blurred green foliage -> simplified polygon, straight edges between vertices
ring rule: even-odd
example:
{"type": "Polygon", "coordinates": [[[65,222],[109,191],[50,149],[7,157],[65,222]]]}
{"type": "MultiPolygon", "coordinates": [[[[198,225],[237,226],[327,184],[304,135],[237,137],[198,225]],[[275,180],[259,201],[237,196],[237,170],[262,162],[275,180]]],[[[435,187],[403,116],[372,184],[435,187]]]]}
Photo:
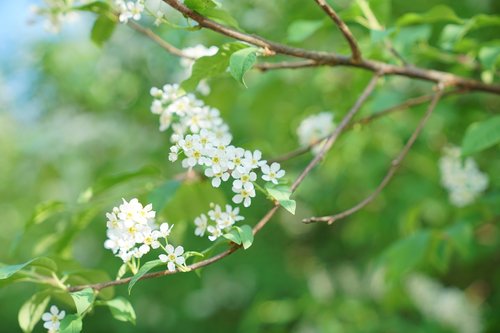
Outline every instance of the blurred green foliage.
{"type": "MultiPolygon", "coordinates": [[[[282,209],[256,238],[253,246],[201,271],[201,276],[190,273],[137,282],[129,298],[125,285],[106,290],[105,299],[118,295],[129,299],[137,315],[137,325],[111,320],[111,313],[100,306],[83,320],[84,332],[475,332],[500,331],[500,270],[496,269],[500,261],[500,160],[497,143],[479,152],[470,151],[490,180],[489,190],[473,204],[459,209],[451,205],[440,183],[437,162],[446,144],[460,145],[472,123],[486,124],[499,110],[500,97],[478,93],[444,98],[391,184],[364,210],[331,226],[301,224],[301,218],[329,214],[349,208],[374,190],[422,116],[426,105],[393,114],[345,133],[319,167],[315,168],[293,197],[298,203],[295,217],[282,209]],[[443,314],[425,312],[412,295],[413,285],[426,279],[439,285],[430,303],[448,299],[440,308],[443,314]],[[456,316],[455,322],[441,319],[456,316]]],[[[28,45],[33,60],[28,63],[13,59],[2,68],[6,73],[21,67],[30,72],[30,88],[23,97],[27,110],[19,108],[20,102],[3,97],[0,116],[0,217],[2,224],[0,262],[15,265],[43,255],[53,258],[60,271],[72,272],[74,284],[112,280],[122,262],[102,247],[105,239],[105,213],[125,198],[139,197],[143,202],[153,202],[161,217],[176,225],[174,240],[189,249],[203,250],[209,241],[193,237],[193,218],[208,209],[210,201],[221,204],[231,201],[230,188],[213,189],[207,181],[181,183],[171,179],[183,169],[167,161],[167,135],[158,131],[157,118],[149,112],[151,87],[179,81],[179,60],[125,26],[118,26],[109,40],[100,49],[89,38],[94,15],[82,13],[83,25],[76,33],[53,39],[40,39],[28,45]]],[[[366,57],[394,63],[399,62],[383,44],[389,40],[401,56],[413,64],[498,83],[499,17],[499,2],[490,1],[368,1],[381,26],[375,30],[355,1],[335,1],[335,7],[351,27],[366,57]]],[[[372,74],[353,68],[316,68],[312,69],[238,73],[238,79],[245,77],[246,88],[227,74],[210,79],[212,92],[203,100],[219,109],[231,128],[235,143],[248,149],[260,149],[268,159],[297,148],[296,127],[308,115],[323,111],[333,111],[337,122],[353,104],[372,74]]],[[[350,50],[340,34],[312,1],[249,1],[221,2],[244,30],[278,41],[288,41],[293,45],[347,54],[350,50]]],[[[432,90],[432,84],[399,77],[385,77],[362,110],[362,115],[370,115],[432,90]]],[[[44,287],[17,282],[0,290],[1,332],[19,332],[17,313],[23,303],[44,287]]],[[[219,46],[231,40],[208,31],[185,31],[162,26],[154,30],[179,48],[201,44],[219,46]]],[[[258,197],[251,209],[242,211],[247,223],[254,225],[272,204],[258,197]]],[[[310,154],[282,163],[289,179],[294,179],[312,158],[310,154]]],[[[70,313],[76,312],[66,294],[55,298],[70,313]]],[[[127,305],[118,301],[114,311],[128,319],[127,305]]],[[[44,294],[37,294],[38,303],[45,304],[44,294]]],[[[101,37],[93,30],[93,39],[101,44],[101,37]]],[[[40,322],[34,332],[42,331],[40,322]]]]}

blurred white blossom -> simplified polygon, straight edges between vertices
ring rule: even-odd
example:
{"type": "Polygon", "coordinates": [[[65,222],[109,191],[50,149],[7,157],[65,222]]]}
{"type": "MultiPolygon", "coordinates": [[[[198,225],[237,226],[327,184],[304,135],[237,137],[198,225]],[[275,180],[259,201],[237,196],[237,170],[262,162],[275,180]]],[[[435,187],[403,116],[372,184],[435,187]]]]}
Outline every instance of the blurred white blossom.
{"type": "MultiPolygon", "coordinates": [[[[301,122],[297,129],[297,133],[299,140],[300,146],[306,147],[312,144],[316,143],[320,140],[331,134],[335,127],[333,120],[333,114],[326,112],[321,112],[321,113],[307,117],[301,122]]],[[[312,152],[315,154],[319,153],[321,150],[325,141],[312,147],[312,152]]]]}
{"type": "Polygon", "coordinates": [[[450,288],[444,287],[437,282],[423,275],[416,274],[409,277],[407,281],[406,286],[410,298],[420,312],[428,318],[451,328],[460,333],[478,333],[482,331],[481,318],[481,312],[479,306],[473,303],[469,300],[464,292],[456,288],[450,288]]]}
{"type": "Polygon", "coordinates": [[[458,207],[462,207],[471,203],[488,187],[489,180],[487,175],[480,171],[475,161],[470,157],[462,159],[460,149],[456,147],[449,147],[444,150],[444,154],[439,161],[439,167],[441,175],[441,182],[443,186],[449,193],[449,199],[452,204],[458,207]]]}

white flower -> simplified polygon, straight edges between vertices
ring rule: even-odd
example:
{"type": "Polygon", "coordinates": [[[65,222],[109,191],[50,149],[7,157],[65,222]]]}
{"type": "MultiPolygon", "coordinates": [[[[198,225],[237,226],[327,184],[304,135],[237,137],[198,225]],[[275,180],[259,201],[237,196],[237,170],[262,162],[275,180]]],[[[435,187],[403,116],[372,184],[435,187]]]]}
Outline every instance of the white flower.
{"type": "Polygon", "coordinates": [[[278,179],[284,176],[285,172],[285,171],[280,169],[280,164],[276,162],[274,162],[270,166],[266,164],[262,165],[261,169],[263,173],[262,179],[268,181],[270,181],[275,184],[278,184],[278,179]]]}
{"type": "Polygon", "coordinates": [[[50,312],[47,312],[42,315],[42,320],[45,322],[43,326],[50,331],[52,330],[54,332],[58,332],[60,326],[60,322],[65,316],[65,312],[64,310],[60,311],[59,310],[56,305],[52,305],[50,308],[50,312]]]}
{"type": "Polygon", "coordinates": [[[476,162],[470,157],[462,161],[460,149],[455,147],[445,149],[444,154],[439,161],[439,166],[441,174],[441,184],[449,191],[449,199],[452,204],[458,207],[463,207],[473,202],[488,186],[489,181],[487,175],[479,171],[476,162]]]}
{"type": "Polygon", "coordinates": [[[229,174],[228,172],[222,172],[214,173],[213,169],[206,169],[205,171],[205,175],[210,178],[212,178],[212,179],[211,183],[213,187],[219,187],[221,183],[221,181],[226,181],[228,180],[230,175],[229,174]]]}
{"type": "Polygon", "coordinates": [[[252,182],[256,181],[257,177],[256,173],[248,170],[248,172],[243,172],[243,173],[237,170],[234,170],[232,174],[233,178],[236,178],[233,182],[233,188],[241,188],[247,184],[248,184],[248,188],[254,188],[254,186],[252,182]]]}
{"type": "Polygon", "coordinates": [[[125,262],[130,261],[133,257],[138,258],[150,251],[150,249],[159,247],[157,231],[158,227],[155,221],[156,214],[151,204],[144,206],[135,198],[127,202],[124,198],[122,204],[118,207],[114,207],[112,212],[105,214],[108,219],[107,224],[107,238],[104,244],[104,247],[111,250],[115,255],[119,257],[125,262]]]}
{"type": "Polygon", "coordinates": [[[177,246],[174,250],[174,246],[170,244],[168,244],[165,249],[167,254],[168,255],[162,254],[159,255],[159,258],[162,262],[167,263],[167,267],[169,271],[175,271],[177,265],[184,265],[185,263],[185,258],[182,256],[184,252],[184,248],[181,246],[177,246]]]}
{"type": "Polygon", "coordinates": [[[204,234],[207,228],[207,218],[205,214],[202,214],[194,220],[195,226],[196,224],[195,235],[198,236],[202,237],[204,234]]]}
{"type": "Polygon", "coordinates": [[[118,0],[114,2],[117,6],[120,13],[119,17],[119,21],[123,23],[127,23],[131,19],[136,20],[140,20],[141,15],[145,8],[143,0],[138,0],[137,2],[129,1],[125,3],[123,0],[118,0]]]}
{"type": "Polygon", "coordinates": [[[160,225],[160,229],[159,231],[157,230],[153,232],[153,233],[156,238],[161,238],[159,237],[166,238],[170,235],[173,226],[172,224],[170,227],[168,223],[163,223],[160,225]]]}
{"type": "Polygon", "coordinates": [[[220,219],[217,220],[217,227],[222,230],[227,229],[228,229],[233,225],[235,221],[232,218],[228,213],[224,212],[223,214],[222,212],[220,219]]]}
{"type": "Polygon", "coordinates": [[[212,225],[208,226],[207,230],[210,234],[210,236],[208,237],[210,241],[214,241],[220,237],[221,235],[222,237],[222,232],[217,226],[213,226],[212,225]]]}
{"type": "Polygon", "coordinates": [[[232,190],[237,194],[231,199],[236,203],[241,203],[243,202],[244,207],[249,207],[251,203],[251,198],[256,196],[255,195],[255,189],[254,189],[252,184],[250,183],[245,183],[242,188],[234,188],[234,186],[232,190]]]}
{"type": "MultiPolygon", "coordinates": [[[[333,132],[335,125],[333,121],[333,114],[327,112],[323,112],[315,115],[311,115],[302,121],[297,129],[297,133],[299,140],[300,145],[304,147],[308,146],[315,143],[324,138],[333,132]]],[[[317,154],[321,149],[324,143],[314,145],[312,149],[313,153],[317,154]]]]}
{"type": "Polygon", "coordinates": [[[230,216],[235,222],[239,221],[244,220],[244,217],[239,215],[239,207],[235,207],[234,210],[230,205],[226,205],[226,213],[230,215],[230,216]]]}

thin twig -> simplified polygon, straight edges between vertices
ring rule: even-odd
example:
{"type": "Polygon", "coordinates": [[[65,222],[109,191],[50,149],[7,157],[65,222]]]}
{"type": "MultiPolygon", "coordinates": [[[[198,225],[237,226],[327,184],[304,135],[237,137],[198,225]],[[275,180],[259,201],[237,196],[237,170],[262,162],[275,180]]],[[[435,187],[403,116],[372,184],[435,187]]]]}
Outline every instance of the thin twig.
{"type": "Polygon", "coordinates": [[[146,36],[155,42],[161,47],[171,54],[184,58],[192,60],[196,60],[197,59],[186,54],[180,49],[167,42],[158,35],[153,32],[153,31],[149,29],[144,27],[138,23],[133,20],[129,20],[127,24],[134,30],[146,36]]]}
{"type": "Polygon", "coordinates": [[[348,27],[338,15],[332,7],[323,0],[314,0],[323,10],[334,22],[344,36],[348,43],[350,47],[352,55],[352,60],[357,63],[361,60],[361,52],[355,38],[348,27]]]}
{"type": "MultiPolygon", "coordinates": [[[[430,95],[424,95],[409,99],[403,103],[399,104],[365,117],[353,122],[346,127],[346,131],[353,128],[357,125],[365,125],[375,120],[395,112],[405,110],[414,106],[420,105],[433,99],[434,94],[430,95]]],[[[276,157],[269,160],[269,162],[281,162],[289,160],[302,155],[310,151],[314,147],[327,139],[330,134],[307,145],[293,150],[276,157]]],[[[466,90],[459,89],[447,91],[443,94],[442,98],[456,94],[462,93],[466,90]]]]}
{"type": "Polygon", "coordinates": [[[343,130],[346,128],[350,121],[359,110],[366,100],[370,95],[373,91],[379,78],[380,78],[380,74],[377,73],[370,81],[359,98],[356,101],[354,105],[344,117],[340,123],[326,140],[325,143],[320,151],[311,161],[297,178],[292,185],[291,188],[292,194],[304,179],[311,171],[321,160],[335,142],[343,130]]]}
{"type": "Polygon", "coordinates": [[[353,214],[360,210],[373,201],[388,184],[401,165],[402,162],[417,139],[437,105],[443,94],[444,84],[439,84],[437,90],[432,99],[426,112],[418,124],[416,128],[402,150],[392,162],[390,167],[382,181],[375,190],[366,198],[351,208],[335,215],[309,218],[303,220],[304,223],[325,222],[329,224],[353,214]]]}
{"type": "MultiPolygon", "coordinates": [[[[188,271],[193,271],[210,265],[230,255],[242,247],[235,244],[233,244],[230,248],[214,256],[196,263],[187,266],[188,271]]],[[[128,277],[121,279],[92,284],[72,286],[68,287],[68,292],[75,292],[87,288],[91,288],[98,291],[109,287],[126,284],[131,281],[132,277],[128,277]]],[[[280,206],[275,204],[254,227],[252,231],[255,236],[269,221],[274,215],[280,206]]],[[[148,273],[141,277],[140,280],[150,279],[164,276],[177,274],[182,272],[178,270],[173,271],[165,270],[156,272],[148,273]]]]}
{"type": "MultiPolygon", "coordinates": [[[[377,73],[384,73],[384,75],[397,75],[435,82],[446,82],[448,86],[455,86],[465,88],[472,90],[500,94],[500,85],[487,84],[479,81],[458,76],[450,73],[434,70],[420,68],[412,66],[408,67],[394,65],[378,61],[368,60],[355,61],[350,57],[343,56],[328,52],[314,51],[289,46],[268,40],[262,37],[241,32],[230,27],[225,26],[207,18],[197,12],[192,10],[177,0],[162,0],[182,14],[198,23],[200,27],[206,28],[227,36],[253,45],[258,46],[275,53],[306,59],[315,60],[319,66],[325,65],[334,66],[346,66],[360,68],[377,73]]],[[[310,68],[310,63],[306,65],[310,68]]]]}

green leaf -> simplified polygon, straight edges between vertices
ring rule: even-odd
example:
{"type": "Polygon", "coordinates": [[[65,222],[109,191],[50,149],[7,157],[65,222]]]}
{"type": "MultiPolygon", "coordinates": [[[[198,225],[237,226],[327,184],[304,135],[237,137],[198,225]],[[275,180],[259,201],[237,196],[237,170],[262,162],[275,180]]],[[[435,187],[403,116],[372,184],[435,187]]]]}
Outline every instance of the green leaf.
{"type": "Polygon", "coordinates": [[[464,22],[461,18],[457,16],[455,12],[450,8],[446,6],[442,5],[438,5],[426,12],[421,14],[417,13],[409,13],[404,15],[397,20],[396,25],[400,27],[404,26],[428,23],[443,22],[458,23],[460,24],[464,22]]]}
{"type": "Polygon", "coordinates": [[[386,276],[390,279],[397,280],[421,262],[427,250],[430,238],[429,232],[419,231],[409,237],[399,240],[390,246],[381,256],[380,261],[386,266],[386,276]]]}
{"type": "Polygon", "coordinates": [[[202,14],[205,16],[219,23],[227,25],[235,28],[241,30],[239,26],[238,22],[230,13],[223,9],[219,8],[208,8],[204,10],[203,9],[202,14]]]}
{"type": "Polygon", "coordinates": [[[113,317],[119,321],[130,322],[135,325],[136,323],[136,315],[134,310],[130,302],[126,299],[122,297],[118,297],[112,300],[104,302],[105,305],[109,307],[110,310],[113,317]]]}
{"type": "Polygon", "coordinates": [[[100,1],[96,1],[83,5],[74,7],[71,9],[82,11],[87,11],[100,14],[101,13],[108,12],[110,8],[109,4],[100,1]]]}
{"type": "Polygon", "coordinates": [[[433,236],[433,240],[430,252],[430,262],[441,272],[445,272],[448,268],[451,258],[453,250],[452,246],[449,241],[442,233],[436,232],[433,236]]]}
{"type": "Polygon", "coordinates": [[[62,319],[60,323],[60,328],[59,332],[62,333],[77,333],[81,332],[83,324],[82,319],[79,315],[71,314],[62,319]]]}
{"type": "Polygon", "coordinates": [[[203,11],[209,8],[215,8],[217,7],[217,3],[211,0],[185,0],[184,3],[187,7],[191,9],[199,12],[203,14],[203,11]]]}
{"type": "Polygon", "coordinates": [[[472,242],[474,237],[472,228],[470,224],[463,222],[462,223],[458,223],[452,226],[445,231],[449,238],[451,244],[457,251],[462,257],[467,257],[471,253],[472,249],[472,242]]]}
{"type": "Polygon", "coordinates": [[[191,91],[195,90],[201,80],[213,77],[225,73],[229,64],[230,56],[235,52],[248,46],[240,43],[230,43],[228,44],[224,44],[215,55],[211,56],[202,57],[196,60],[193,66],[191,76],[180,84],[182,88],[187,91],[191,91]]]}
{"type": "Polygon", "coordinates": [[[500,59],[500,46],[490,46],[492,47],[485,46],[487,47],[482,47],[479,52],[479,58],[484,68],[487,69],[493,70],[495,69],[499,59],[500,59]]]}
{"type": "Polygon", "coordinates": [[[238,228],[238,229],[243,247],[245,249],[247,249],[252,245],[254,238],[253,232],[251,227],[247,225],[244,225],[238,228]]]}
{"type": "Polygon", "coordinates": [[[106,13],[105,13],[98,16],[92,28],[91,33],[91,39],[97,46],[101,47],[105,42],[109,40],[113,33],[116,25],[116,21],[113,17],[106,13]]]}
{"type": "Polygon", "coordinates": [[[32,332],[37,323],[38,323],[48,304],[50,299],[50,297],[47,291],[43,291],[33,295],[28,301],[24,303],[20,309],[18,314],[18,318],[19,324],[23,332],[28,333],[32,332]]]}
{"type": "Polygon", "coordinates": [[[325,21],[323,20],[298,20],[291,23],[288,28],[287,33],[287,37],[288,41],[292,42],[297,43],[301,42],[309,37],[313,34],[323,26],[325,21]]]}
{"type": "Polygon", "coordinates": [[[114,175],[108,176],[98,180],[91,188],[85,191],[92,191],[94,197],[103,193],[107,191],[113,187],[124,183],[131,180],[144,177],[149,177],[159,175],[160,172],[159,169],[153,166],[146,166],[137,170],[129,172],[122,173],[114,175]]]}
{"type": "Polygon", "coordinates": [[[223,234],[223,237],[227,239],[236,244],[241,245],[242,241],[241,240],[240,234],[237,228],[238,227],[234,227],[227,233],[223,234]]]}
{"type": "Polygon", "coordinates": [[[388,37],[396,31],[396,29],[395,28],[391,28],[389,29],[381,30],[371,29],[370,32],[370,36],[372,43],[377,43],[382,41],[388,37]]]}
{"type": "Polygon", "coordinates": [[[195,251],[188,251],[183,254],[185,255],[183,255],[186,260],[191,257],[197,257],[202,258],[206,256],[203,253],[195,251]]]}
{"type": "Polygon", "coordinates": [[[84,312],[90,308],[95,300],[95,295],[93,289],[89,288],[88,288],[83,289],[83,290],[71,293],[71,297],[72,297],[77,309],[77,314],[82,315],[84,312]]]}
{"type": "Polygon", "coordinates": [[[471,124],[466,131],[462,144],[462,155],[468,155],[481,151],[494,145],[500,142],[500,116],[494,116],[482,122],[471,124]]]}
{"type": "Polygon", "coordinates": [[[35,207],[35,211],[29,221],[26,223],[25,228],[26,229],[36,224],[40,224],[44,222],[52,216],[63,211],[66,207],[65,203],[61,201],[48,201],[39,204],[35,207]]]}
{"type": "Polygon", "coordinates": [[[296,208],[296,204],[295,200],[290,199],[291,191],[289,187],[281,185],[276,186],[272,185],[266,185],[266,189],[268,193],[271,197],[279,202],[281,206],[294,215],[296,208]]]}
{"type": "Polygon", "coordinates": [[[31,260],[27,262],[21,264],[5,266],[0,267],[0,280],[9,278],[10,277],[24,268],[31,266],[37,266],[45,268],[52,271],[57,271],[57,266],[54,261],[49,258],[45,257],[40,257],[31,260]]]}
{"type": "Polygon", "coordinates": [[[128,288],[128,293],[130,294],[133,287],[136,283],[139,280],[147,273],[152,269],[156,267],[164,264],[161,260],[157,259],[159,260],[155,260],[147,262],[146,262],[132,278],[129,283],[128,288]]]}
{"type": "Polygon", "coordinates": [[[251,69],[256,62],[257,58],[257,54],[259,49],[254,47],[249,47],[235,52],[231,55],[229,64],[230,68],[230,73],[237,81],[241,83],[246,87],[244,80],[244,76],[247,71],[251,69]]]}
{"type": "Polygon", "coordinates": [[[160,212],[169,201],[171,200],[181,184],[181,182],[177,180],[168,180],[163,184],[152,191],[148,196],[148,200],[152,205],[155,211],[160,212]]]}

